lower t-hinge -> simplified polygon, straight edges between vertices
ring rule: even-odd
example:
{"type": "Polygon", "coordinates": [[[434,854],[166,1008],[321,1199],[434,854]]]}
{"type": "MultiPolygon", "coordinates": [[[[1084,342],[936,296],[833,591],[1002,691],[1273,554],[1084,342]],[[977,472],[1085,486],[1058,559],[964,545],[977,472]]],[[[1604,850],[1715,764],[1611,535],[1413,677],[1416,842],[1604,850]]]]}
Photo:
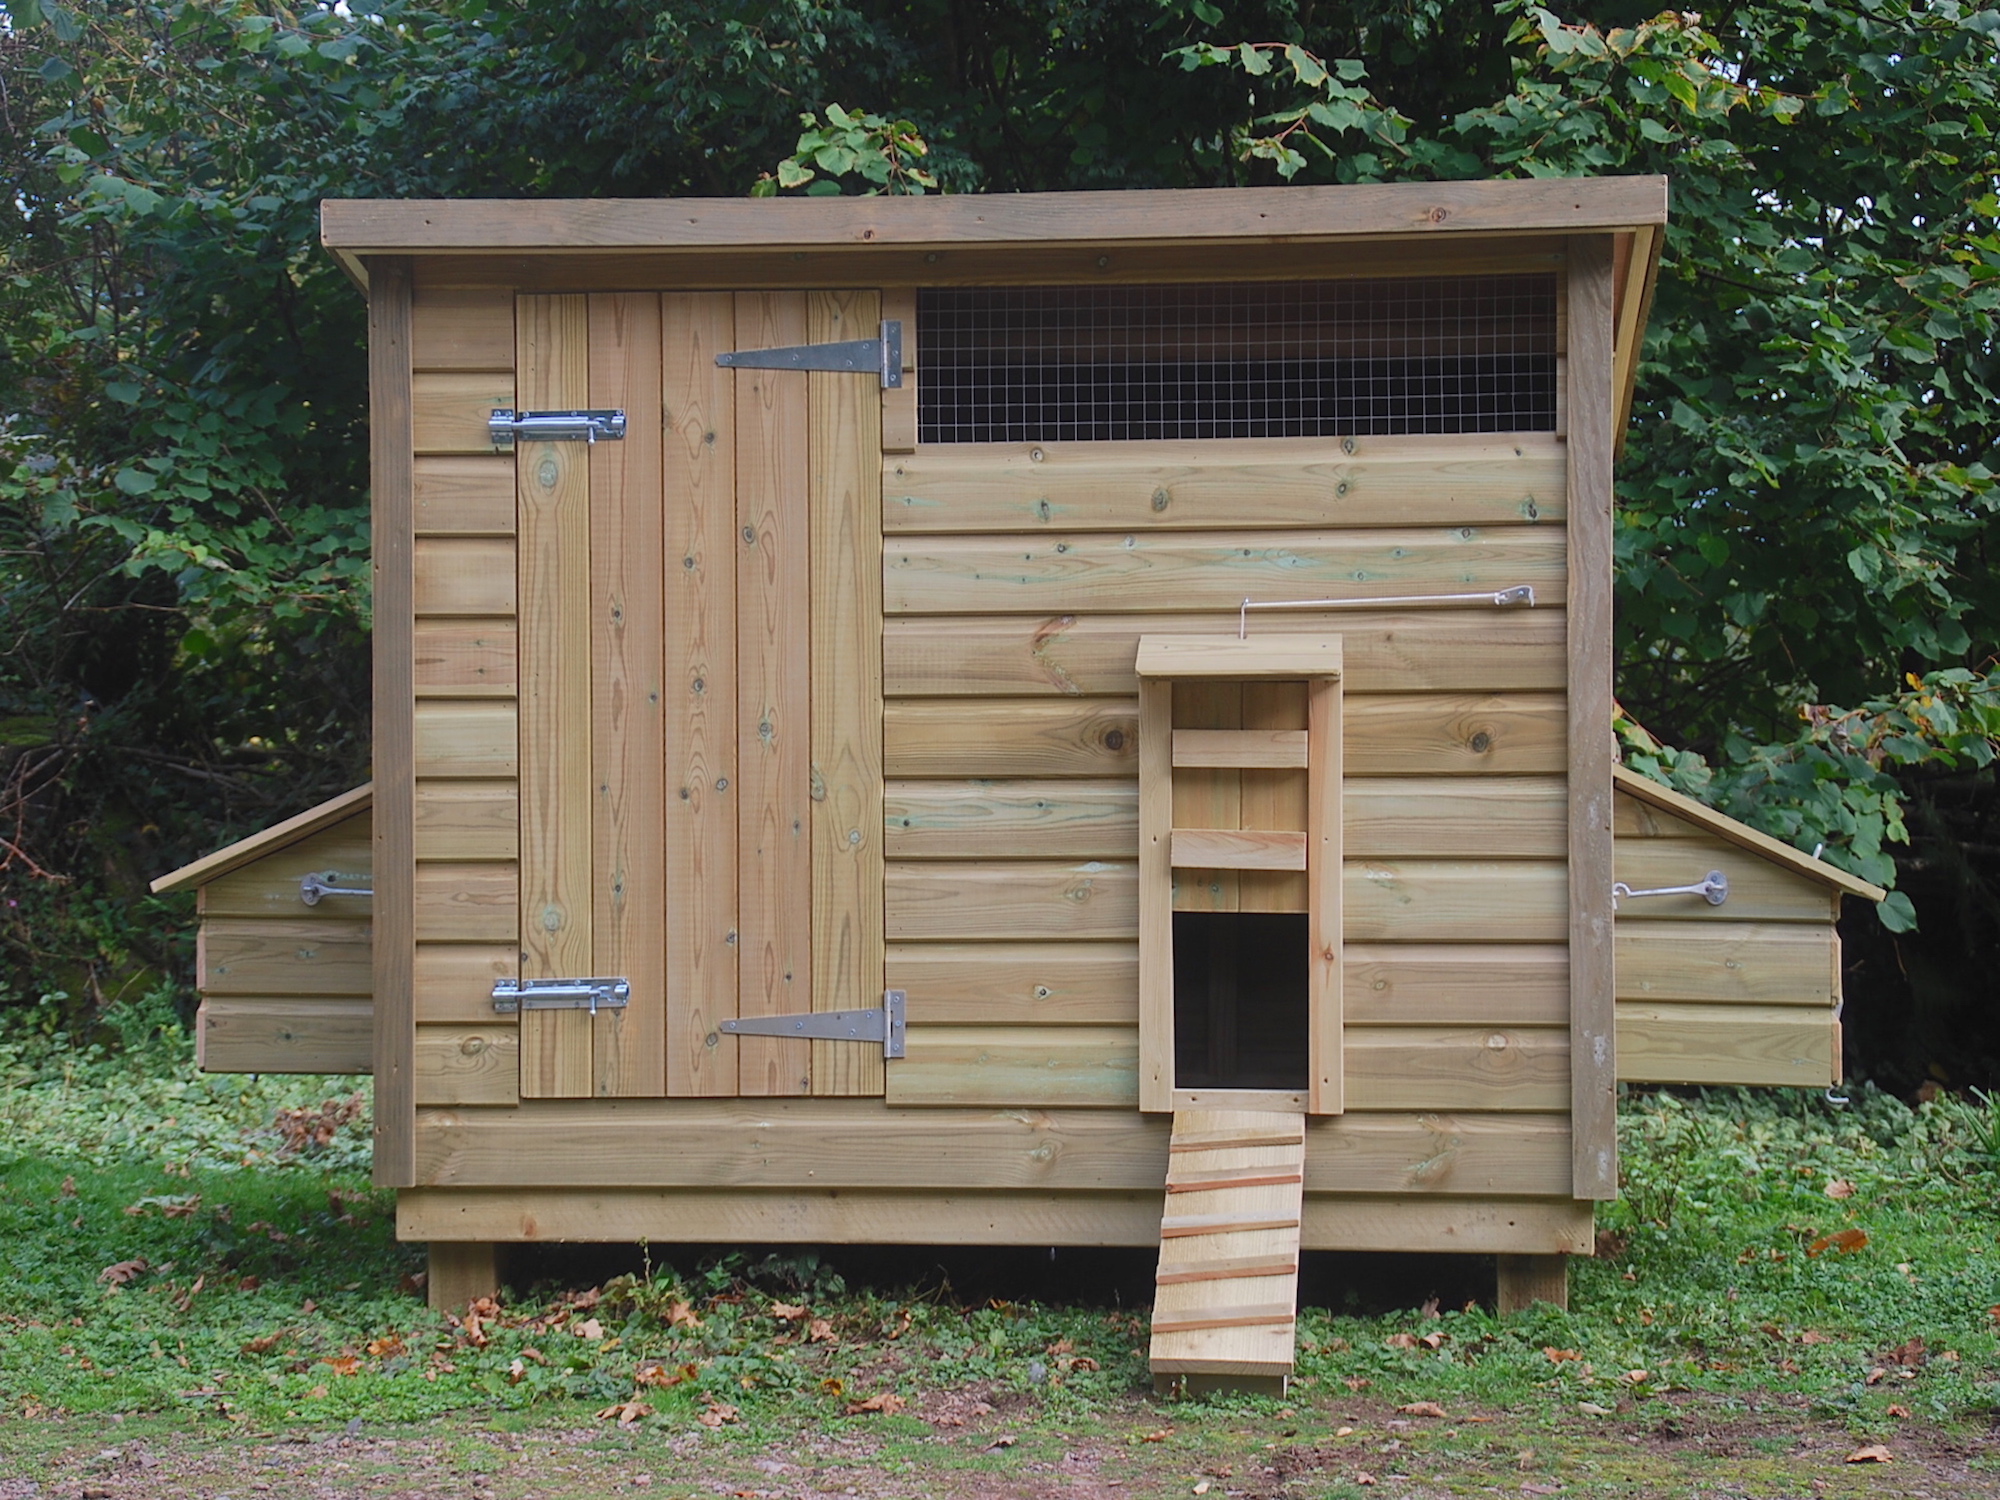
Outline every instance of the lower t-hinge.
{"type": "Polygon", "coordinates": [[[723,1020],[718,1029],[725,1034],[829,1041],[848,1041],[881,1044],[885,1059],[899,1059],[905,1057],[905,1026],[906,992],[899,989],[885,990],[883,1007],[854,1011],[819,1012],[723,1020]]]}

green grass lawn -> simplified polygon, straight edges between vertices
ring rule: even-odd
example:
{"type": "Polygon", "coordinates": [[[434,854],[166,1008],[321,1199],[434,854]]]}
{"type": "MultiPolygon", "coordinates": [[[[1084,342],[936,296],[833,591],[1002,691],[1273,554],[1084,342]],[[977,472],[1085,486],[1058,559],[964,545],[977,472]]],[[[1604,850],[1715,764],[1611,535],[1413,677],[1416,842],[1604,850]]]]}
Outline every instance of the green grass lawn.
{"type": "Polygon", "coordinates": [[[619,1443],[696,1440],[744,1460],[770,1442],[838,1444],[861,1432],[877,1478],[917,1459],[971,1476],[1092,1443],[1145,1471],[1242,1444],[1340,1446],[1339,1426],[1400,1424],[1398,1442],[1465,1471],[1471,1446],[1522,1484],[1539,1431],[1545,1464],[1614,1436],[1741,1419],[1742,1465],[1785,1471],[1794,1434],[1760,1429],[1756,1413],[1782,1412],[1846,1445],[1985,1435],[2000,1401],[2000,1176],[1992,1110],[1945,1098],[1916,1109],[1865,1091],[1845,1110],[1800,1094],[1631,1095],[1623,1112],[1625,1199],[1599,1212],[1602,1258],[1574,1266],[1573,1307],[1500,1318],[1481,1306],[1301,1312],[1299,1377],[1288,1400],[1155,1404],[1146,1381],[1144,1312],[992,1299],[970,1306],[938,1288],[848,1287],[811,1257],[691,1259],[602,1284],[519,1287],[483,1317],[451,1320],[426,1310],[415,1278],[422,1256],[393,1240],[392,1197],[366,1185],[366,1098],[344,1079],[200,1077],[175,1037],[118,1056],[18,1040],[0,1050],[0,1454],[0,1464],[46,1462],[105,1431],[204,1432],[232,1440],[444,1421],[453,1441],[548,1429],[595,1434],[576,1451],[620,1453],[619,1443]]]}

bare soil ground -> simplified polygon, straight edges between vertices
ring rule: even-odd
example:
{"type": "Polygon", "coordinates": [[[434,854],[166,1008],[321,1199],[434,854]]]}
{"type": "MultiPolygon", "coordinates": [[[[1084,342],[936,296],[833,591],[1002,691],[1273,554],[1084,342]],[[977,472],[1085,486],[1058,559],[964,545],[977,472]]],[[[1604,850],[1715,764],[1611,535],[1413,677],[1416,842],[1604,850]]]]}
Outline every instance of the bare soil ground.
{"type": "Polygon", "coordinates": [[[1882,1445],[1887,1460],[1848,1461],[1870,1445],[1788,1398],[1646,1400],[1601,1417],[1575,1412],[1468,1409],[1423,1417],[1349,1398],[1253,1408],[1163,1402],[1139,1393],[1083,1415],[1057,1415],[1019,1396],[962,1390],[926,1392],[903,1412],[789,1427],[616,1426],[611,1420],[459,1418],[403,1428],[251,1433],[215,1420],[14,1418],[0,1425],[0,1500],[515,1500],[591,1500],[611,1496],[911,1500],[1096,1500],[1201,1495],[1217,1500],[1411,1500],[1474,1495],[1632,1497],[1637,1500],[1761,1500],[1765,1497],[1895,1496],[1918,1500],[2000,1497],[2000,1435],[1906,1422],[1882,1445]]]}

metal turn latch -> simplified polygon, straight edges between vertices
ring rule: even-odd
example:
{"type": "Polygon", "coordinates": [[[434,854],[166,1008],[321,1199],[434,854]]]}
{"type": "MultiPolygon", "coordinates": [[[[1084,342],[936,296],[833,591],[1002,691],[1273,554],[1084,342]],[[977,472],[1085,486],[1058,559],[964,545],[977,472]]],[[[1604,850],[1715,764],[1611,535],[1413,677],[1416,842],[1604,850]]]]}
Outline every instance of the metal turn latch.
{"type": "Polygon", "coordinates": [[[372,888],[358,888],[339,886],[331,882],[339,877],[331,872],[324,876],[318,872],[312,872],[300,877],[300,898],[303,904],[315,907],[324,896],[348,896],[373,897],[372,888]]]}
{"type": "Polygon", "coordinates": [[[1643,889],[1634,889],[1622,882],[1614,882],[1612,892],[1615,909],[1620,899],[1686,895],[1698,895],[1704,897],[1712,906],[1721,906],[1726,902],[1729,892],[1727,876],[1722,870],[1712,870],[1698,883],[1674,887],[1643,889]]]}
{"type": "Polygon", "coordinates": [[[882,1008],[853,1011],[807,1013],[723,1020],[718,1029],[726,1034],[837,1041],[880,1042],[885,1059],[904,1058],[906,991],[894,989],[885,991],[882,1008]]]}
{"type": "Polygon", "coordinates": [[[883,389],[902,387],[902,324],[898,319],[882,321],[880,338],[718,353],[714,362],[721,367],[866,373],[878,374],[883,389]]]}
{"type": "Polygon", "coordinates": [[[622,977],[593,977],[520,980],[509,978],[498,980],[491,990],[494,1011],[504,1013],[516,1013],[528,1010],[585,1009],[594,1015],[601,1009],[616,1009],[627,1007],[630,991],[629,981],[622,977]]]}
{"type": "Polygon", "coordinates": [[[510,448],[518,441],[579,441],[594,443],[600,440],[617,441],[626,437],[627,415],[623,410],[517,411],[510,409],[492,409],[488,429],[489,437],[496,448],[510,448]]]}

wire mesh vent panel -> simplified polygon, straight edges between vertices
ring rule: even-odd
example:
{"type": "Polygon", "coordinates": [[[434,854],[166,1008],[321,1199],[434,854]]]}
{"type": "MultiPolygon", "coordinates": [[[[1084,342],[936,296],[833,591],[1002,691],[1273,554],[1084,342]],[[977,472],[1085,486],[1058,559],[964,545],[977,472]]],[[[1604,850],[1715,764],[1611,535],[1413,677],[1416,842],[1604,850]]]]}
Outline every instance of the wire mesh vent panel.
{"type": "Polygon", "coordinates": [[[1556,286],[1553,274],[1264,284],[929,289],[918,296],[919,436],[924,443],[1276,437],[1554,430],[1556,286]]]}

